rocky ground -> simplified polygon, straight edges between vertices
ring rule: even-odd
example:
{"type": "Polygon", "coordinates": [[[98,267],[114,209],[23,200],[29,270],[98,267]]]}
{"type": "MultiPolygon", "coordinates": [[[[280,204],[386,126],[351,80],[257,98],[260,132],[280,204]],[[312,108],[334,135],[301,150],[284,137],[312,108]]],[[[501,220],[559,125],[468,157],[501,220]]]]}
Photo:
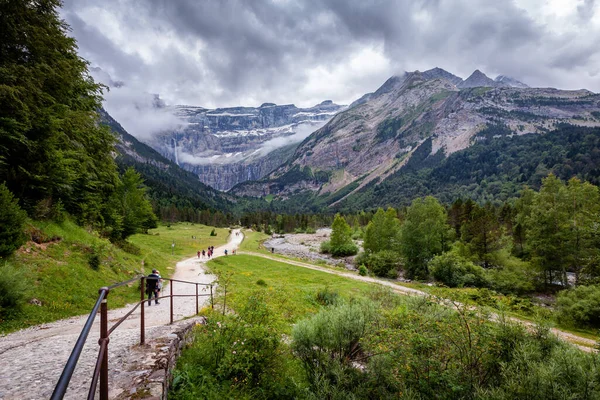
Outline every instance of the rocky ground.
{"type": "Polygon", "coordinates": [[[341,262],[348,270],[355,270],[353,263],[354,257],[335,258],[328,254],[321,254],[319,251],[321,243],[330,239],[331,232],[331,228],[322,228],[317,230],[315,234],[289,234],[279,235],[275,234],[272,238],[264,242],[264,246],[269,250],[273,250],[276,253],[309,261],[338,266],[341,262]]]}

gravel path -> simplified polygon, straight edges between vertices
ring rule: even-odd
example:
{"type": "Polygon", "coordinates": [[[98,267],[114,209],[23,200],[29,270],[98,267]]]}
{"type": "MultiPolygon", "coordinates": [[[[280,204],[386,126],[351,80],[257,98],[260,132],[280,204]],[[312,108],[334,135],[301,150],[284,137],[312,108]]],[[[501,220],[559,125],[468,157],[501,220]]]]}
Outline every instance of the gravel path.
{"type": "MultiPolygon", "coordinates": [[[[0,337],[0,400],[13,400],[45,399],[49,398],[86,320],[86,315],[35,326],[0,337]]],[[[81,399],[86,397],[98,352],[99,318],[97,317],[82,353],[65,397],[67,399],[81,399]]],[[[128,352],[129,348],[139,342],[139,321],[140,313],[139,308],[110,336],[109,355],[109,374],[112,379],[120,372],[120,361],[128,352]]],[[[173,279],[183,280],[201,283],[212,283],[216,277],[204,273],[204,264],[209,259],[199,259],[195,257],[177,263],[173,279]]],[[[164,330],[163,326],[170,322],[169,309],[169,298],[159,300],[160,304],[145,308],[146,337],[151,338],[161,334],[164,330]]],[[[195,297],[174,298],[174,320],[178,320],[195,314],[195,297]]],[[[243,238],[241,234],[236,236],[234,231],[226,245],[215,248],[215,257],[224,255],[224,250],[237,249],[243,238]]],[[[131,305],[119,309],[109,310],[109,327],[130,310],[131,305]]],[[[174,294],[195,294],[195,286],[174,282],[174,294]]],[[[210,296],[200,297],[200,307],[210,302],[210,296]]],[[[166,284],[162,292],[168,295],[170,288],[166,284]]],[[[200,294],[210,294],[210,291],[200,292],[200,294]]],[[[110,295],[108,303],[110,308],[110,295]]]]}

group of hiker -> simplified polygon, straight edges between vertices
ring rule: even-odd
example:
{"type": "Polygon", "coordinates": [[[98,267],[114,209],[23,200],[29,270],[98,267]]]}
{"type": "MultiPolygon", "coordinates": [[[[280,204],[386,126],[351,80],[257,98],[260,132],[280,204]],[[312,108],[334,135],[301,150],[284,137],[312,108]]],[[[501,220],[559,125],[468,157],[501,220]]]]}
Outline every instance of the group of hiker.
{"type": "Polygon", "coordinates": [[[197,257],[200,258],[204,258],[207,256],[209,259],[212,258],[212,257],[214,253],[214,246],[209,246],[207,250],[202,250],[197,252],[197,257]]]}
{"type": "MultiPolygon", "coordinates": [[[[162,288],[162,279],[158,270],[153,269],[151,274],[146,277],[146,292],[148,295],[148,306],[150,306],[153,296],[156,304],[160,304],[158,300],[160,297],[160,292],[162,288]]],[[[197,252],[197,257],[204,259],[205,257],[212,258],[214,251],[214,246],[209,246],[206,250],[202,250],[197,252]]],[[[223,255],[228,256],[228,250],[226,248],[223,255]]],[[[235,255],[237,250],[233,249],[231,254],[235,255]]],[[[238,236],[240,232],[236,232],[236,236],[238,236]]]]}

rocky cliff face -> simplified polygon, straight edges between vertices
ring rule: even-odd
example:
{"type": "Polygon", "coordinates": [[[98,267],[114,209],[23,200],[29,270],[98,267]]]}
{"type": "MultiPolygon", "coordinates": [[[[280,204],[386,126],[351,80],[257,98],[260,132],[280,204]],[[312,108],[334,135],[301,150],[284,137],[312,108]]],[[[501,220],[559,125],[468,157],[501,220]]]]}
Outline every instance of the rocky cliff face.
{"type": "Polygon", "coordinates": [[[174,106],[171,111],[183,121],[181,128],[175,131],[165,132],[153,138],[150,144],[162,154],[185,169],[198,175],[200,181],[220,190],[226,190],[243,181],[260,179],[284,162],[299,142],[322,125],[344,107],[325,100],[316,106],[304,109],[291,105],[277,105],[270,103],[263,104],[259,107],[241,107],[214,109],[190,106],[174,106]],[[273,151],[277,149],[284,151],[273,151]]]}
{"type": "Polygon", "coordinates": [[[273,194],[286,198],[299,191],[308,190],[324,195],[336,193],[343,188],[345,196],[358,190],[370,182],[380,182],[392,173],[402,168],[422,144],[427,140],[431,155],[438,153],[447,155],[470,146],[478,132],[491,125],[504,125],[515,134],[547,132],[560,122],[586,126],[600,126],[600,96],[585,90],[568,91],[564,90],[516,87],[523,84],[511,78],[493,80],[477,70],[465,81],[443,70],[435,69],[422,73],[417,71],[390,78],[378,90],[347,110],[339,113],[324,126],[302,142],[288,162],[271,173],[268,178],[258,182],[248,182],[233,189],[233,193],[243,195],[256,195],[273,194]]]}

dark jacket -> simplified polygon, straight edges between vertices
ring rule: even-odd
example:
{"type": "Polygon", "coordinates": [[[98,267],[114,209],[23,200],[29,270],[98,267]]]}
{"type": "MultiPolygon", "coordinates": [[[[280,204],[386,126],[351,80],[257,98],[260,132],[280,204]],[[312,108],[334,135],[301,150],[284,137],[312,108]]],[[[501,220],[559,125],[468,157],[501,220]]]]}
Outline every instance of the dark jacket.
{"type": "Polygon", "coordinates": [[[157,288],[158,279],[160,278],[158,274],[152,273],[150,274],[149,274],[146,280],[146,291],[155,291],[157,288]]]}

